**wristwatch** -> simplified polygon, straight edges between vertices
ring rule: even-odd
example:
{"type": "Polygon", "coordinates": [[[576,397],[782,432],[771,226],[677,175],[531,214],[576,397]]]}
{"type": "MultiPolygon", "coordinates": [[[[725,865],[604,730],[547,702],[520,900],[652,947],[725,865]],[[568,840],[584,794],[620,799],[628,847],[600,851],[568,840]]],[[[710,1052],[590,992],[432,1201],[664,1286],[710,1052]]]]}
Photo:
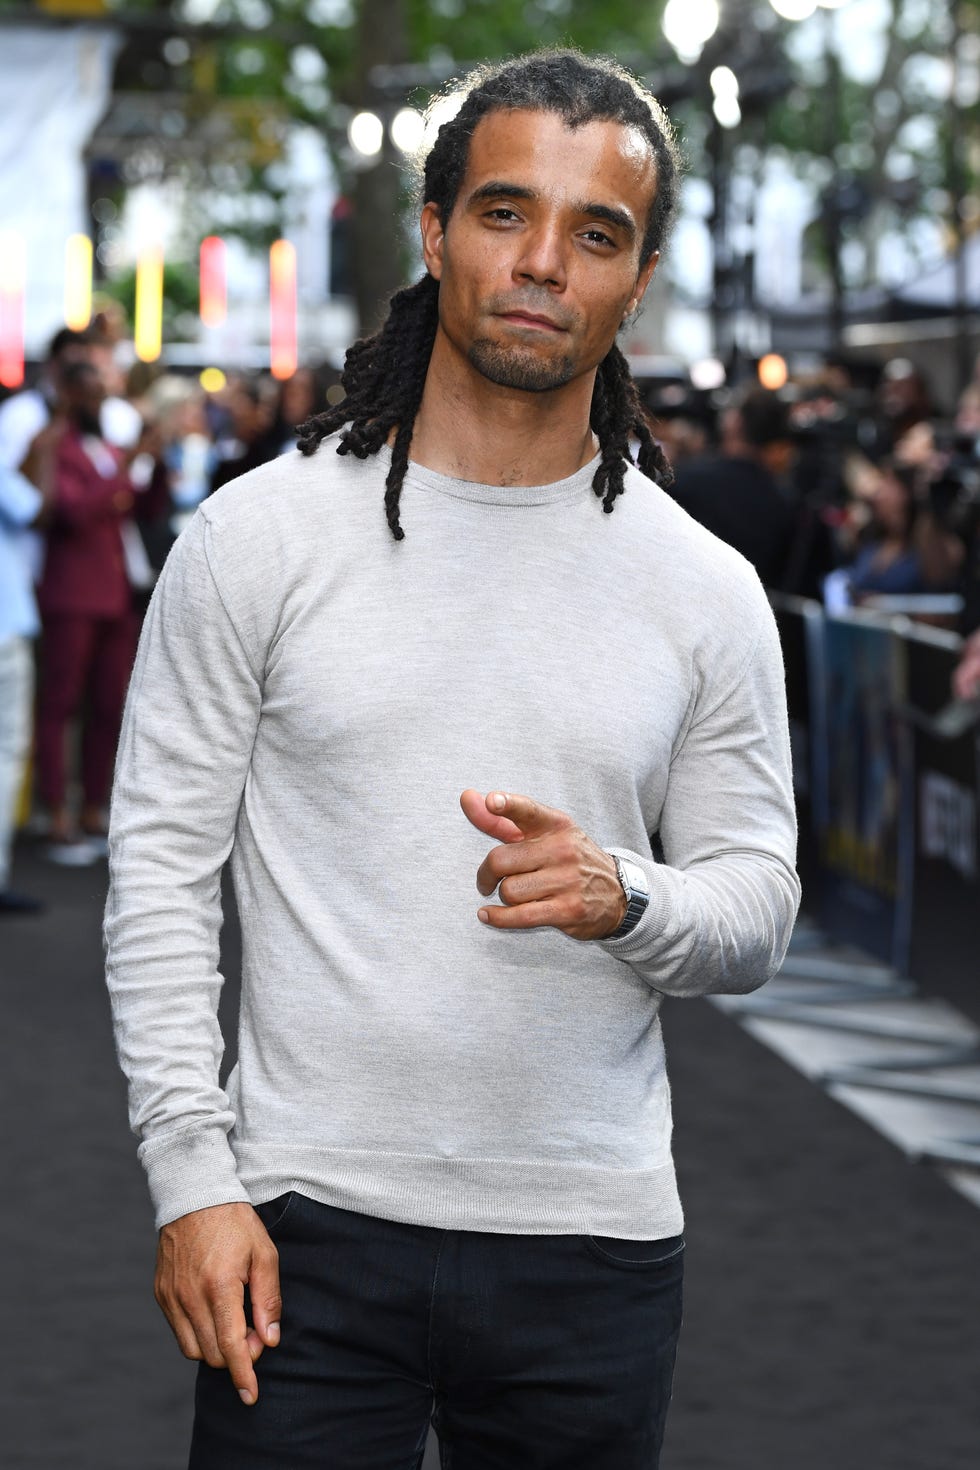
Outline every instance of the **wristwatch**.
{"type": "Polygon", "coordinates": [[[650,900],[650,890],[645,874],[638,864],[613,854],[609,854],[613,859],[618,877],[626,897],[627,907],[625,916],[619,927],[605,938],[614,940],[627,936],[636,926],[645,912],[650,900]]]}

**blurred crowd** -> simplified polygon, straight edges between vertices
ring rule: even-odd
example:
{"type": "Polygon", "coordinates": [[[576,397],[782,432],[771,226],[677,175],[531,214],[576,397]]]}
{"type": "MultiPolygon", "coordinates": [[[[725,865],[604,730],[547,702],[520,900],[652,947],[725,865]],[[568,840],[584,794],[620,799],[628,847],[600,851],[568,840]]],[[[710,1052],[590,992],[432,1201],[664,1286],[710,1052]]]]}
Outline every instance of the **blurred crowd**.
{"type": "Polygon", "coordinates": [[[980,362],[949,417],[939,413],[921,371],[903,357],[881,364],[841,356],[787,382],[778,392],[753,385],[732,392],[698,393],[681,383],[646,383],[643,397],[653,430],[664,446],[676,473],[670,493],[693,516],[748,557],[769,589],[822,601],[831,612],[856,605],[905,615],[954,629],[967,639],[954,693],[963,700],[980,696],[980,362]]]}
{"type": "Polygon", "coordinates": [[[201,500],[232,479],[294,448],[298,428],[335,388],[337,374],[303,367],[281,384],[265,376],[209,374],[207,390],[197,376],[149,372],[139,363],[127,371],[112,318],[97,319],[89,331],[58,331],[34,386],[0,403],[0,914],[37,911],[41,903],[10,886],[11,835],[21,819],[32,822],[52,863],[85,866],[105,857],[109,791],[122,711],[142,617],[153,583],[176,537],[201,500]]]}
{"type": "MultiPolygon", "coordinates": [[[[282,384],[262,375],[183,374],[123,366],[119,324],[104,315],[86,333],[63,329],[54,338],[35,385],[0,403],[0,915],[40,909],[39,902],[10,885],[11,838],[18,821],[31,822],[52,862],[75,866],[96,863],[106,852],[106,815],[116,743],[142,612],[171,545],[199,502],[228,481],[292,449],[303,420],[343,396],[336,371],[302,368],[282,384]]],[[[948,418],[938,413],[922,373],[904,358],[882,365],[839,357],[773,391],[751,384],[736,390],[697,391],[684,375],[638,380],[649,423],[676,470],[670,493],[693,516],[748,557],[769,589],[823,600],[830,610],[865,604],[954,627],[965,639],[953,693],[962,700],[980,699],[980,368],[948,418]]]]}

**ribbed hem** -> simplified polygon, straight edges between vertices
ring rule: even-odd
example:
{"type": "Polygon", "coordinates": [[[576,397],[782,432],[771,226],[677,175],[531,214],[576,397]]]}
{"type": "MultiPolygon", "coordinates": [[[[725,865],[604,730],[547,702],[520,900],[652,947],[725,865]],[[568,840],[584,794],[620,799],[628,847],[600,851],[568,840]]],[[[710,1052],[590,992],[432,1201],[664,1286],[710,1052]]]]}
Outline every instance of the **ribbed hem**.
{"type": "Polygon", "coordinates": [[[632,1171],[555,1163],[445,1157],[302,1146],[236,1145],[239,1177],[255,1205],[293,1190],[328,1205],[381,1218],[437,1228],[521,1234],[595,1234],[636,1239],[660,1238],[682,1233],[683,1219],[672,1160],[649,1170],[632,1171]]]}

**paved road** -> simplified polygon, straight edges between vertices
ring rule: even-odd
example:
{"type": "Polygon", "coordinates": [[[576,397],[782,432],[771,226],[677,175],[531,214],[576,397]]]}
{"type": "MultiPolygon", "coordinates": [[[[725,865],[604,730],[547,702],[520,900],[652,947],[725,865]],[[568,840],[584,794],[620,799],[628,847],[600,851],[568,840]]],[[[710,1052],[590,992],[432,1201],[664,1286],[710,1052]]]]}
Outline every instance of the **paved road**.
{"type": "MultiPolygon", "coordinates": [[[[975,1470],[980,1462],[980,1232],[977,1212],[927,1169],[909,1166],[892,1147],[705,1003],[672,1003],[665,1016],[677,1123],[676,1147],[688,1218],[686,1318],[662,1470],[975,1470]]],[[[26,846],[18,853],[17,881],[44,893],[51,907],[45,920],[2,920],[0,947],[4,1024],[0,1030],[0,1116],[4,1124],[5,1205],[0,1216],[4,1349],[0,1391],[0,1463],[8,1470],[180,1470],[185,1462],[192,1370],[177,1353],[149,1292],[155,1239],[110,1038],[99,941],[104,871],[60,872],[26,846]]]]}

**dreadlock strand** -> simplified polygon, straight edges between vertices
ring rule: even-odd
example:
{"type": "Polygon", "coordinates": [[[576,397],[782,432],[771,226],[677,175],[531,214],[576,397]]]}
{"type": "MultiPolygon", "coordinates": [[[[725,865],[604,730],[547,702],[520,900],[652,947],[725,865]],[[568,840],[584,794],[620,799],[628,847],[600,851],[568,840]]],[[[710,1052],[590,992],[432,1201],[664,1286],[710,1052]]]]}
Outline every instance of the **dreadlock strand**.
{"type": "Polygon", "coordinates": [[[422,394],[438,320],[438,284],[427,274],[417,283],[394,294],[385,324],[372,336],[354,343],[347,351],[341,382],[346,394],[342,402],[311,418],[303,425],[297,445],[306,456],[314,453],[324,438],[342,429],[336,452],[364,459],[376,453],[397,429],[384,502],[387,521],[396,540],[404,539],[397,506],[408,462],[408,451],[422,394]]]}

